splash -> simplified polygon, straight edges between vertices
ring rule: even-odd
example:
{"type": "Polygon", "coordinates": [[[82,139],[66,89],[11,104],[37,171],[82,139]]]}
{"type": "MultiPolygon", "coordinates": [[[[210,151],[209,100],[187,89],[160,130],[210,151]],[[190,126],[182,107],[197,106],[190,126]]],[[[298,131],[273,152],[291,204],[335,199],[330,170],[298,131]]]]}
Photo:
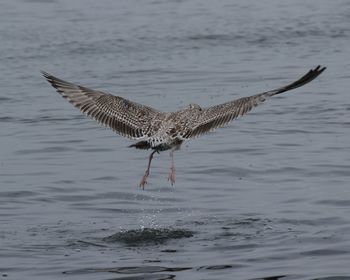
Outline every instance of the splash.
{"type": "Polygon", "coordinates": [[[184,229],[162,228],[144,228],[142,229],[131,230],[123,231],[119,232],[107,237],[103,238],[103,242],[119,242],[124,243],[131,246],[136,246],[142,244],[152,244],[163,243],[170,240],[174,239],[189,238],[193,236],[195,232],[184,229]]]}

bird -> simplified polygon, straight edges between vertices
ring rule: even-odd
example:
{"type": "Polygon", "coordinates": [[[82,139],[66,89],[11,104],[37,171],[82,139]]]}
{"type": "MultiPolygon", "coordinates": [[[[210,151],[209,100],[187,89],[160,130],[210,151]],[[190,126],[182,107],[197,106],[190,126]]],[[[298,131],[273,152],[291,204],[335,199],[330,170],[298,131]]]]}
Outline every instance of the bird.
{"type": "Polygon", "coordinates": [[[146,150],[151,149],[146,170],[139,183],[139,187],[144,188],[150,173],[151,164],[154,154],[170,150],[171,163],[168,178],[172,186],[175,182],[174,151],[178,150],[184,141],[197,137],[224,126],[230,122],[247,113],[270,97],[298,88],[310,82],[320,75],[327,68],[319,65],[310,70],[300,78],[284,86],[271,90],[208,107],[202,107],[197,104],[191,104],[174,112],[163,112],[152,107],[143,105],[119,96],[113,95],[104,91],[96,90],[60,79],[44,71],[42,73],[44,77],[56,90],[60,95],[66,99],[83,113],[97,121],[97,122],[110,128],[118,134],[129,138],[136,141],[128,147],[146,150]]]}

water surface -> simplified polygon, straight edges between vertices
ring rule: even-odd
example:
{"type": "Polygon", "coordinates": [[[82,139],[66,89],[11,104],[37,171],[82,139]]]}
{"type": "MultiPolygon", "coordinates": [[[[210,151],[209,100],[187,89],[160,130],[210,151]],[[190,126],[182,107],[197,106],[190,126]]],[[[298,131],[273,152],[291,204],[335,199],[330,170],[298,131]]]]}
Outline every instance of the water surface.
{"type": "Polygon", "coordinates": [[[347,1],[209,1],[110,1],[16,0],[0,2],[0,126],[0,277],[11,279],[318,279],[349,279],[350,239],[350,158],[349,85],[350,6],[347,1]],[[139,190],[138,184],[146,166],[148,153],[127,148],[132,142],[117,135],[83,116],[55,92],[40,75],[41,69],[70,81],[107,91],[169,112],[191,103],[209,106],[280,86],[293,80],[318,64],[328,66],[327,71],[311,84],[271,100],[229,126],[184,144],[175,155],[177,181],[173,188],[166,179],[170,160],[167,152],[156,155],[146,190],[139,190]]]}

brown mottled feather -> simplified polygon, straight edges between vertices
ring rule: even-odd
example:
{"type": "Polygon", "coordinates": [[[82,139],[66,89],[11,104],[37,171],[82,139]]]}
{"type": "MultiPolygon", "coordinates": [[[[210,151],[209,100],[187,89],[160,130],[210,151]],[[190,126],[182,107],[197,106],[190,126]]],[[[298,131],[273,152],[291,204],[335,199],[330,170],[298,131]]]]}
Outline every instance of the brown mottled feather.
{"type": "Polygon", "coordinates": [[[195,137],[224,125],[240,116],[244,115],[258,105],[265,101],[268,97],[282,93],[302,86],[310,82],[322,73],[327,68],[318,66],[316,68],[311,70],[299,79],[285,86],[272,90],[251,96],[238,99],[233,101],[210,107],[197,111],[197,115],[192,117],[191,121],[191,125],[188,126],[187,130],[184,134],[183,138],[190,138],[195,137]]]}
{"type": "Polygon", "coordinates": [[[153,108],[132,102],[121,97],[73,84],[55,77],[45,72],[42,72],[47,81],[65,98],[76,107],[85,114],[91,117],[102,124],[108,126],[118,133],[132,139],[142,139],[148,132],[152,118],[161,113],[153,108]]]}
{"type": "Polygon", "coordinates": [[[174,146],[181,144],[183,140],[190,138],[199,136],[216,128],[220,127],[252,110],[255,107],[265,101],[268,97],[297,88],[306,84],[313,80],[325,70],[325,67],[318,66],[311,70],[299,79],[285,86],[272,90],[251,96],[245,97],[218,105],[202,109],[198,104],[192,104],[181,110],[170,113],[164,113],[147,106],[132,102],[124,98],[70,83],[43,72],[44,76],[59,93],[82,112],[98,121],[98,122],[110,127],[116,132],[132,139],[141,139],[142,141],[130,146],[138,148],[154,148],[162,150],[170,149],[174,146]]]}

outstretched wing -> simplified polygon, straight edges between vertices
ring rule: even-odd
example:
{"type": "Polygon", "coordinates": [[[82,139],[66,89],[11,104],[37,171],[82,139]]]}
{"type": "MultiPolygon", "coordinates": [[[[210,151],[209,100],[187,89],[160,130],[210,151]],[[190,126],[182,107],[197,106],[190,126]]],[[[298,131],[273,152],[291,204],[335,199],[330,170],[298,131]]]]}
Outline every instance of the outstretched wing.
{"type": "Polygon", "coordinates": [[[42,72],[47,81],[65,98],[83,113],[91,117],[100,123],[111,128],[117,133],[132,139],[139,139],[146,136],[150,121],[155,115],[160,113],[160,112],[150,107],[135,103],[121,97],[73,84],[57,78],[45,72],[42,72]]]}
{"type": "Polygon", "coordinates": [[[185,133],[184,138],[188,138],[195,137],[224,125],[240,116],[245,114],[258,105],[265,101],[268,97],[282,93],[302,86],[312,81],[323,72],[327,68],[319,66],[311,70],[299,79],[285,86],[272,90],[251,96],[238,99],[233,101],[210,107],[204,109],[200,112],[194,124],[192,124],[192,128],[185,133]]]}

